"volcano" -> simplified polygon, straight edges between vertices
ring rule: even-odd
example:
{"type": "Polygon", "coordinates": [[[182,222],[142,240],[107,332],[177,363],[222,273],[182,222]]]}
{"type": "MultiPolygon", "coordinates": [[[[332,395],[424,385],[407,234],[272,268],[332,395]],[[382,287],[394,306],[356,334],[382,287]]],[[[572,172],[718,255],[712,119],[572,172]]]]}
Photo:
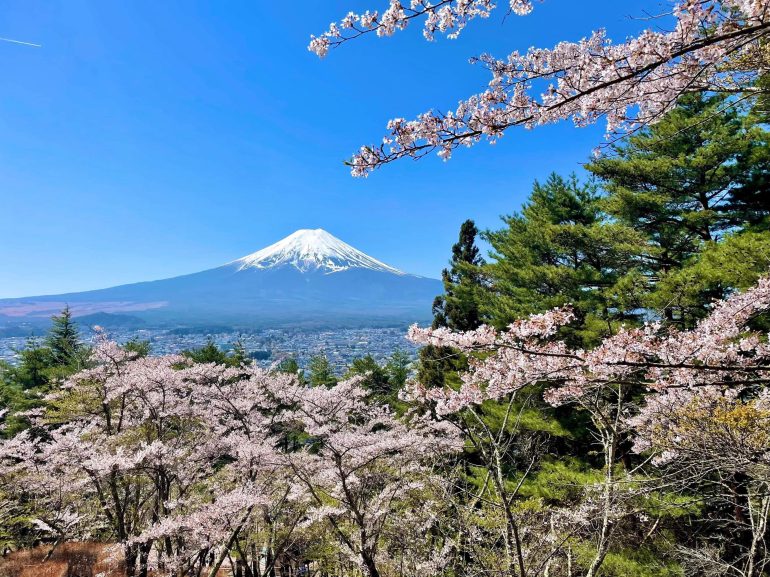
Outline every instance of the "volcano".
{"type": "Polygon", "coordinates": [[[444,290],[441,281],[405,273],[362,252],[322,229],[302,229],[263,249],[213,269],[162,280],[143,282],[84,292],[0,300],[0,319],[6,323],[48,318],[68,305],[76,317],[131,316],[150,326],[226,324],[233,326],[376,326],[430,320],[432,300],[444,290]]]}

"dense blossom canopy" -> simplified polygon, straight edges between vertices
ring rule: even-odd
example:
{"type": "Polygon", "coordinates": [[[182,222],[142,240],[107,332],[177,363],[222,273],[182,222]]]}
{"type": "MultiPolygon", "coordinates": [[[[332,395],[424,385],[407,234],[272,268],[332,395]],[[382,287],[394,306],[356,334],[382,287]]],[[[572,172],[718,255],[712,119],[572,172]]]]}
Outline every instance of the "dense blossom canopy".
{"type": "Polygon", "coordinates": [[[474,331],[456,333],[444,328],[422,329],[413,325],[409,336],[418,343],[452,347],[465,352],[494,351],[491,355],[472,361],[470,370],[462,376],[462,385],[459,390],[425,390],[418,387],[414,393],[437,401],[439,414],[448,414],[487,399],[499,399],[526,386],[540,382],[551,384],[545,399],[555,405],[579,399],[603,387],[621,383],[636,383],[651,391],[666,392],[672,390],[711,386],[734,387],[770,383],[770,346],[764,336],[747,328],[749,321],[759,313],[770,309],[770,277],[763,277],[754,288],[714,304],[712,312],[692,330],[684,331],[664,327],[660,322],[651,322],[639,328],[623,328],[592,350],[574,349],[557,338],[559,328],[574,320],[570,309],[558,309],[515,322],[502,332],[485,325],[474,331]]]}
{"type": "MultiPolygon", "coordinates": [[[[428,504],[444,482],[433,474],[432,464],[463,447],[455,428],[416,413],[401,421],[388,407],[369,403],[359,377],[330,387],[308,387],[293,374],[268,371],[252,366],[231,367],[212,363],[194,363],[182,356],[138,357],[106,339],[93,349],[93,367],[72,376],[49,400],[51,408],[31,415],[36,426],[0,444],[0,476],[8,490],[35,502],[36,525],[59,539],[86,538],[95,534],[109,535],[123,546],[130,574],[138,560],[137,576],[152,567],[165,574],[196,574],[213,551],[219,556],[213,574],[240,535],[280,520],[286,543],[297,528],[329,523],[342,541],[344,552],[355,564],[376,577],[383,532],[391,530],[393,523],[407,524],[407,517],[394,513],[395,503],[417,496],[428,504]]],[[[408,518],[426,528],[436,521],[427,507],[408,518]]],[[[275,527],[268,529],[273,549],[278,550],[275,527]]],[[[414,563],[433,562],[429,551],[414,563]]]]}

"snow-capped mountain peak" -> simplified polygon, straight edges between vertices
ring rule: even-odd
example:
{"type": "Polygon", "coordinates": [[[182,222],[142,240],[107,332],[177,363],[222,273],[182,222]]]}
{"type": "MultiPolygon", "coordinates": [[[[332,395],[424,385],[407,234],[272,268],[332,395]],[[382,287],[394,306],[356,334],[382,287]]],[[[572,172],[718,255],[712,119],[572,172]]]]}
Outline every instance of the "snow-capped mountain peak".
{"type": "Polygon", "coordinates": [[[326,231],[320,229],[302,229],[263,249],[232,262],[240,270],[252,268],[263,269],[287,266],[292,266],[302,272],[320,270],[328,274],[355,268],[361,268],[400,275],[406,274],[373,258],[335,237],[326,231]]]}

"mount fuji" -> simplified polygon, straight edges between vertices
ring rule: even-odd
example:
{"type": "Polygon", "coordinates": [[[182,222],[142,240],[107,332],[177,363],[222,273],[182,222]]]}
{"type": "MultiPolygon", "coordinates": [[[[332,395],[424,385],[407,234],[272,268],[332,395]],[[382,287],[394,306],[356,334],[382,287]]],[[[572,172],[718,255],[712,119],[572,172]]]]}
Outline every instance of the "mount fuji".
{"type": "Polygon", "coordinates": [[[163,326],[225,324],[238,327],[303,326],[380,326],[388,324],[423,321],[431,318],[431,304],[434,297],[444,291],[440,281],[405,273],[358,250],[322,229],[302,229],[263,249],[213,269],[177,277],[83,292],[13,299],[0,299],[0,322],[7,324],[46,319],[68,305],[74,316],[101,319],[131,317],[146,325],[163,326]]]}

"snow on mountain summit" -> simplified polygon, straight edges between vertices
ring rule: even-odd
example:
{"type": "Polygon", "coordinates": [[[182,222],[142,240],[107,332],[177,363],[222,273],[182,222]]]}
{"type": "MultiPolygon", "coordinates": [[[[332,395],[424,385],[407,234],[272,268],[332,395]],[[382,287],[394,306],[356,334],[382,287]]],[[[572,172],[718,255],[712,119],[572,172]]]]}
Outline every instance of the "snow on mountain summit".
{"type": "Polygon", "coordinates": [[[252,268],[261,269],[292,266],[302,272],[320,270],[329,274],[355,268],[361,268],[401,275],[405,273],[381,262],[352,247],[324,230],[320,229],[302,229],[267,247],[233,262],[240,270],[252,268]]]}

